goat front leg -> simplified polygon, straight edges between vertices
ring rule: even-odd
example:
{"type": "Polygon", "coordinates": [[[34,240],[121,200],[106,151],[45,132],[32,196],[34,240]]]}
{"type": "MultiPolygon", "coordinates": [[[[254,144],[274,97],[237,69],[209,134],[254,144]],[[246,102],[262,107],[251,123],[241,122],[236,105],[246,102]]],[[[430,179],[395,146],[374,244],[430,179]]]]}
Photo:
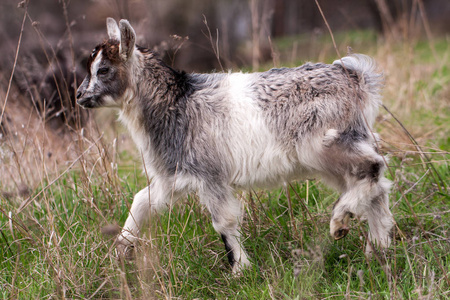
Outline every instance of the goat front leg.
{"type": "Polygon", "coordinates": [[[176,201],[175,195],[171,200],[171,194],[170,184],[166,184],[156,179],[154,179],[150,186],[148,186],[137,193],[134,198],[129,214],[121,232],[116,241],[117,248],[120,254],[128,258],[132,258],[134,246],[144,226],[147,222],[150,216],[150,213],[160,213],[166,209],[170,201],[176,201]]]}
{"type": "Polygon", "coordinates": [[[206,205],[211,214],[214,229],[220,234],[225,246],[229,263],[232,267],[232,272],[235,274],[239,274],[242,269],[250,265],[247,255],[241,243],[240,225],[241,211],[241,202],[234,197],[231,192],[226,192],[219,194],[223,189],[218,188],[213,192],[200,195],[201,199],[206,205]]]}

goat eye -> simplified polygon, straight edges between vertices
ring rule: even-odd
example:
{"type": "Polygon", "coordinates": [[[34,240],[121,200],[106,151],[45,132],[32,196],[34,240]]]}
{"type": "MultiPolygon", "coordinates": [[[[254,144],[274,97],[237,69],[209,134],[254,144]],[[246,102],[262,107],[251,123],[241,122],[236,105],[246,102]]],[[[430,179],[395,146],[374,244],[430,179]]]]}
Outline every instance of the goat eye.
{"type": "Polygon", "coordinates": [[[109,68],[105,67],[101,68],[100,68],[97,73],[99,75],[104,75],[108,73],[109,72],[109,68]]]}

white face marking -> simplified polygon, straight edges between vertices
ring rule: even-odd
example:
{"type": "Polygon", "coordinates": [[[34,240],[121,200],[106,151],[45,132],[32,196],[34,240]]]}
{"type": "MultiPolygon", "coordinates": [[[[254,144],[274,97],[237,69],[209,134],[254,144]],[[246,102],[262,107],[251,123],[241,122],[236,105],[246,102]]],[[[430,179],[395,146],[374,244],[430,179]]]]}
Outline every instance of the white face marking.
{"type": "Polygon", "coordinates": [[[98,80],[97,76],[97,72],[99,68],[100,63],[102,59],[102,51],[104,50],[101,50],[97,55],[95,59],[91,65],[91,76],[89,84],[86,90],[86,92],[93,92],[94,90],[95,85],[96,85],[98,80]]]}

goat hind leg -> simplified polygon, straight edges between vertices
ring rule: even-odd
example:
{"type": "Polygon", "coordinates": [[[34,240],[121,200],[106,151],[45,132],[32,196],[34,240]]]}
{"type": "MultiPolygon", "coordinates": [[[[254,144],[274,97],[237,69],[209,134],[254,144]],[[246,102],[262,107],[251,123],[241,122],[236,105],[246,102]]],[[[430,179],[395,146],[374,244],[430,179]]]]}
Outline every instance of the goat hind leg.
{"type": "MultiPolygon", "coordinates": [[[[388,196],[390,185],[390,181],[383,177],[384,163],[379,160],[368,160],[360,165],[365,167],[354,170],[353,174],[349,174],[346,178],[348,190],[343,193],[341,197],[336,203],[334,207],[330,224],[330,233],[335,239],[339,239],[345,236],[349,232],[348,221],[353,215],[367,219],[369,226],[369,238],[372,243],[384,248],[390,246],[390,239],[389,235],[393,224],[392,214],[389,210],[389,203],[388,196]]],[[[369,242],[366,248],[366,253],[369,253],[373,250],[369,242]]]]}
{"type": "Polygon", "coordinates": [[[348,234],[350,230],[349,223],[350,219],[352,218],[354,214],[351,210],[352,208],[352,202],[356,200],[348,199],[351,195],[347,195],[343,194],[337,201],[334,206],[330,223],[330,233],[332,237],[336,240],[342,239],[348,234]]]}
{"type": "Polygon", "coordinates": [[[365,214],[369,225],[369,240],[366,247],[366,255],[370,256],[373,251],[372,244],[381,248],[386,248],[390,246],[391,240],[390,236],[394,221],[392,214],[389,209],[388,190],[389,192],[390,182],[383,177],[378,181],[377,194],[371,200],[370,204],[365,214]]]}
{"type": "Polygon", "coordinates": [[[347,235],[350,229],[348,224],[350,219],[354,216],[359,217],[364,217],[367,215],[366,210],[374,196],[378,194],[378,178],[380,177],[381,163],[374,160],[365,159],[360,161],[359,164],[354,165],[350,165],[346,168],[349,170],[343,178],[345,182],[341,187],[345,187],[343,193],[339,199],[335,204],[333,208],[332,217],[330,223],[330,233],[337,241],[347,235]]]}

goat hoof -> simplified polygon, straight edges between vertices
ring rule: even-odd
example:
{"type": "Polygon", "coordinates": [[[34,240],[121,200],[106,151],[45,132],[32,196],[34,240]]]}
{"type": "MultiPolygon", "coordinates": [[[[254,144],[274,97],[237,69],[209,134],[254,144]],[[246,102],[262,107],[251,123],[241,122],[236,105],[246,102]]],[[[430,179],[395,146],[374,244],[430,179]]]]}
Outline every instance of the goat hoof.
{"type": "Polygon", "coordinates": [[[334,238],[335,240],[339,240],[345,237],[348,233],[350,229],[349,228],[349,227],[344,225],[344,226],[340,228],[334,232],[334,238]]]}
{"type": "Polygon", "coordinates": [[[353,214],[349,212],[347,212],[341,217],[343,218],[336,217],[332,218],[332,219],[330,223],[330,233],[332,237],[336,240],[342,239],[343,238],[349,233],[350,229],[348,225],[350,221],[350,220],[353,216],[353,214]]]}
{"type": "Polygon", "coordinates": [[[244,269],[248,269],[250,266],[251,265],[247,258],[246,258],[244,259],[238,263],[239,262],[234,262],[233,266],[232,267],[232,272],[233,276],[238,277],[242,276],[244,274],[242,273],[244,269]]]}
{"type": "Polygon", "coordinates": [[[135,246],[132,244],[125,241],[121,240],[118,239],[116,242],[116,250],[119,258],[123,258],[126,260],[134,260],[135,258],[135,246]]]}

